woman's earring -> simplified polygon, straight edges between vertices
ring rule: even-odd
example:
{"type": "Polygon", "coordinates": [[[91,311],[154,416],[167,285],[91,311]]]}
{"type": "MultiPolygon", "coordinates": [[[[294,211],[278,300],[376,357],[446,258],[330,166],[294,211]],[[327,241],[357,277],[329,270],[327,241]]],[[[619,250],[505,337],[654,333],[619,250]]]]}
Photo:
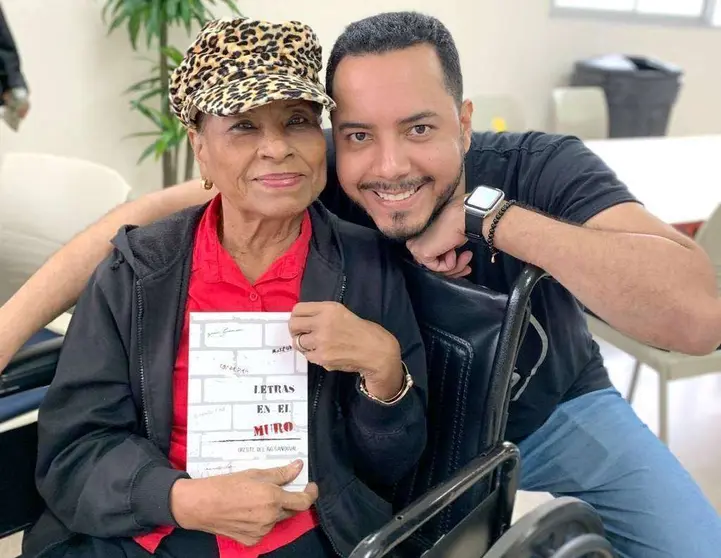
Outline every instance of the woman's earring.
{"type": "Polygon", "coordinates": [[[211,190],[213,187],[214,186],[213,182],[205,178],[203,178],[201,183],[203,188],[206,190],[211,190]]]}

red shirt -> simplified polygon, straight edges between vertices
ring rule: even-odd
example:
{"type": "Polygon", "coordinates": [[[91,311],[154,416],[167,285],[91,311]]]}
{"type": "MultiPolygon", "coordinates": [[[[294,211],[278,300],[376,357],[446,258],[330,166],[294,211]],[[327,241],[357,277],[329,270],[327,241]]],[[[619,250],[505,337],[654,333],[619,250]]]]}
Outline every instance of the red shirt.
{"type": "MultiPolygon", "coordinates": [[[[173,374],[173,422],[169,455],[173,468],[186,470],[189,333],[189,313],[198,311],[239,312],[290,312],[299,299],[301,281],[309,249],[311,234],[311,223],[307,211],[302,223],[300,235],[287,252],[275,261],[253,286],[248,282],[233,259],[220,243],[217,230],[221,206],[221,197],[217,196],[207,208],[196,231],[184,324],[173,374]]],[[[217,537],[220,558],[256,558],[290,543],[318,525],[318,521],[312,510],[280,522],[256,546],[248,547],[222,535],[217,537]]],[[[158,527],[150,534],[134,538],[136,542],[153,554],[164,537],[171,533],[173,527],[158,527]]]]}

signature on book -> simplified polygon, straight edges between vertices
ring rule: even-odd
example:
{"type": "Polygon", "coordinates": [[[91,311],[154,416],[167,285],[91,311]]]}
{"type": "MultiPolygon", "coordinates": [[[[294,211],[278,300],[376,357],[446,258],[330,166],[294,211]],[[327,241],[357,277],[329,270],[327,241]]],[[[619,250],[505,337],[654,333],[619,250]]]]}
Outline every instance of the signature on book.
{"type": "Polygon", "coordinates": [[[222,363],[218,366],[221,370],[233,372],[237,376],[248,374],[249,370],[245,368],[238,366],[230,365],[222,363]]]}
{"type": "Polygon", "coordinates": [[[218,330],[208,332],[208,337],[222,337],[229,333],[234,333],[243,332],[245,328],[239,327],[230,327],[226,326],[218,330]]]}

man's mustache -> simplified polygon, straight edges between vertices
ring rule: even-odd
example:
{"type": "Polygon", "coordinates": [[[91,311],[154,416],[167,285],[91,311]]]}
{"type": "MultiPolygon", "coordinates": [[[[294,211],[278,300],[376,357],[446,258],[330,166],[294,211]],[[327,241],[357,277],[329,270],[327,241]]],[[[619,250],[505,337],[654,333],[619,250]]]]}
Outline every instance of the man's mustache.
{"type": "Polygon", "coordinates": [[[433,181],[433,178],[429,176],[425,176],[416,178],[403,180],[404,181],[393,183],[376,181],[359,183],[358,187],[360,191],[369,190],[378,191],[391,194],[395,192],[400,192],[415,188],[418,188],[433,181]]]}

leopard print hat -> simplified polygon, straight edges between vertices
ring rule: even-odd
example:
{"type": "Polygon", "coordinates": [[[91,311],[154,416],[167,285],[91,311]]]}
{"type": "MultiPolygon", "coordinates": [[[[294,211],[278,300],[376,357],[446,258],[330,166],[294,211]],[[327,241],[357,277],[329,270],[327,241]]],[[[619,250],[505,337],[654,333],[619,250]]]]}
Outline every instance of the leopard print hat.
{"type": "Polygon", "coordinates": [[[325,92],[319,78],[322,65],[322,51],[318,38],[309,26],[295,21],[276,23],[241,18],[212,20],[206,24],[188,49],[182,62],[171,75],[169,91],[171,109],[187,128],[194,127],[198,112],[222,116],[236,115],[274,101],[300,99],[316,102],[330,110],[335,109],[335,103],[325,92]]]}

